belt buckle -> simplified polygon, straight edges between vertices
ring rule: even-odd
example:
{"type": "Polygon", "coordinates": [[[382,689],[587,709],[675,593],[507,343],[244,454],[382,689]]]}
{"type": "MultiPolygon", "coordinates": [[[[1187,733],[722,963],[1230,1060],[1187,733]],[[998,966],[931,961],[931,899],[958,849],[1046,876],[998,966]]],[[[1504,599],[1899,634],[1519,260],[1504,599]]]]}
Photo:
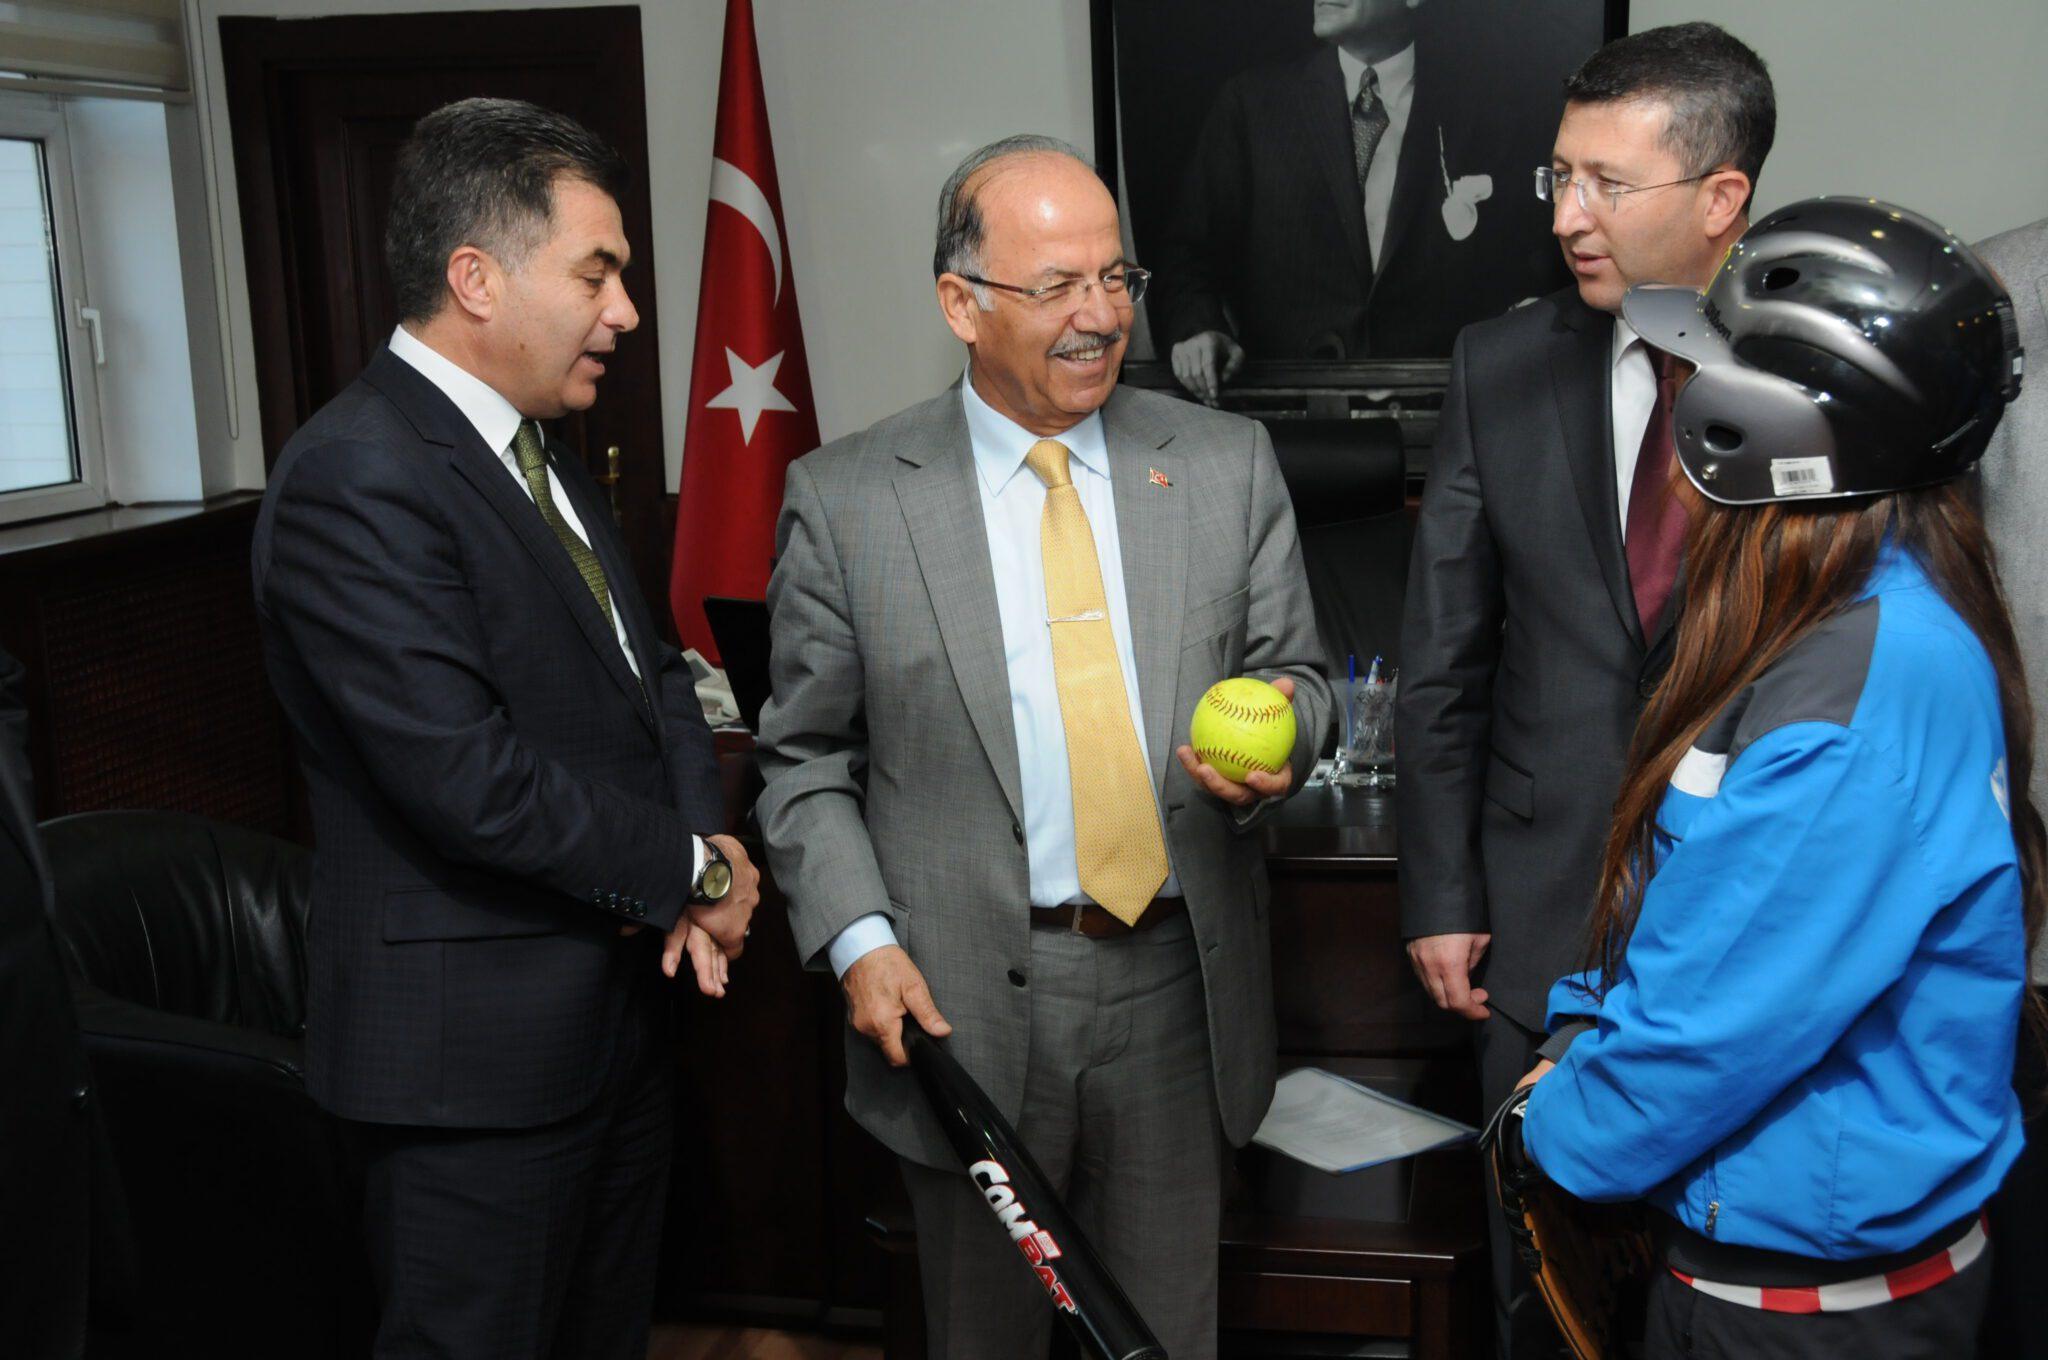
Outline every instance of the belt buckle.
{"type": "Polygon", "coordinates": [[[1087,910],[1091,904],[1083,902],[1073,904],[1070,930],[1077,936],[1086,936],[1084,926],[1087,910]]]}

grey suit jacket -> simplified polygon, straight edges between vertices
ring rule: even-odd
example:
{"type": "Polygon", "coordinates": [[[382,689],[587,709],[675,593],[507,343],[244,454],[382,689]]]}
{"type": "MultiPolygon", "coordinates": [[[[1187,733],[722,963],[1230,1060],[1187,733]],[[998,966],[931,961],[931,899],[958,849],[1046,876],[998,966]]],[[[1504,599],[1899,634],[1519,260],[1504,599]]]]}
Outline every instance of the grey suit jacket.
{"type": "MultiPolygon", "coordinates": [[[[759,752],[767,784],[757,808],[773,875],[788,897],[799,954],[815,968],[840,930],[867,913],[885,912],[955,1031],[949,1047],[1009,1118],[1020,1110],[1030,1021],[1029,888],[1016,740],[994,580],[961,397],[957,388],[803,457],[789,469],[771,586],[773,695],[762,713],[759,752]]],[[[1277,1060],[1264,865],[1253,827],[1192,783],[1173,755],[1204,689],[1229,675],[1293,676],[1299,725],[1292,770],[1298,788],[1310,772],[1332,711],[1289,499],[1262,426],[1159,395],[1119,388],[1103,408],[1146,739],[1172,861],[1185,893],[1204,974],[1217,1096],[1227,1135],[1245,1142],[1269,1105],[1277,1060]]],[[[892,1151],[936,1167],[952,1156],[908,1073],[890,1070],[871,1043],[848,1027],[848,1109],[892,1151]]]]}
{"type": "Polygon", "coordinates": [[[1578,958],[1629,741],[1643,702],[1670,656],[1676,594],[1648,637],[1636,613],[1622,537],[1610,414],[1612,317],[1587,307],[1571,288],[1461,332],[1412,550],[1402,636],[1403,673],[1396,714],[1403,934],[1492,932],[1482,980],[1494,1005],[1526,1028],[1541,1029],[1547,992],[1578,958]]]}
{"type": "MultiPolygon", "coordinates": [[[[2048,536],[2043,526],[2048,524],[2048,218],[1987,239],[1975,249],[2001,277],[2013,298],[2022,345],[2030,361],[2026,383],[2016,403],[2007,410],[1984,457],[1981,475],[1985,521],[1998,555],[1998,563],[2026,669],[2037,737],[2031,793],[2037,807],[2048,807],[2048,707],[2048,536]]],[[[2032,961],[2035,981],[2048,983],[2048,938],[2044,938],[2032,961]]]]}

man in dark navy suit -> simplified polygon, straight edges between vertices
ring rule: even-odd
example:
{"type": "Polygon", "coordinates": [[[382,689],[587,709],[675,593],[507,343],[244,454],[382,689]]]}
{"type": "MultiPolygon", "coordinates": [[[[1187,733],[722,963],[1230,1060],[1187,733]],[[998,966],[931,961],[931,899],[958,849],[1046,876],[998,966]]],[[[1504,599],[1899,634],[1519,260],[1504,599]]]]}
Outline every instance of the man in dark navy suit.
{"type": "Polygon", "coordinates": [[[268,668],[299,741],[317,837],[308,959],[307,1077],[312,1096],[359,1131],[367,1172],[366,1230],[382,1306],[377,1356],[644,1357],[672,1140],[666,991],[686,952],[703,991],[720,994],[756,901],[756,874],[724,825],[712,743],[685,663],[658,635],[602,496],[574,457],[546,439],[537,422],[592,405],[607,353],[639,320],[621,280],[630,255],[617,204],[627,167],[609,147],[570,119],[514,101],[466,100],[422,118],[398,161],[386,247],[403,322],[361,376],[293,436],[274,470],[254,538],[254,579],[268,668]]]}
{"type": "Polygon", "coordinates": [[[1533,70],[1487,58],[1468,31],[1476,18],[1462,6],[1435,18],[1422,0],[1317,0],[1312,17],[1319,45],[1310,55],[1243,72],[1223,86],[1194,150],[1160,259],[1150,312],[1159,349],[1169,351],[1176,376],[1194,394],[1210,401],[1246,358],[1410,358],[1448,355],[1458,328],[1560,287],[1567,278],[1526,189],[1530,172],[1542,159],[1555,108],[1554,91],[1532,87],[1533,70]]]}

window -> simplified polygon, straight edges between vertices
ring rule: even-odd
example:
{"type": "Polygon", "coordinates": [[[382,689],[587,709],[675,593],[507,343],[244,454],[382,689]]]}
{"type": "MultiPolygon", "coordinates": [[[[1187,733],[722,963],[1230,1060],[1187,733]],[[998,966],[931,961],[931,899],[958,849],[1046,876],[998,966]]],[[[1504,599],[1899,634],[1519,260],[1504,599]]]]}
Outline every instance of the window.
{"type": "Polygon", "coordinates": [[[97,314],[84,304],[82,259],[76,227],[68,145],[61,113],[47,101],[0,95],[0,521],[27,519],[103,504],[105,480],[97,397],[97,314]]]}

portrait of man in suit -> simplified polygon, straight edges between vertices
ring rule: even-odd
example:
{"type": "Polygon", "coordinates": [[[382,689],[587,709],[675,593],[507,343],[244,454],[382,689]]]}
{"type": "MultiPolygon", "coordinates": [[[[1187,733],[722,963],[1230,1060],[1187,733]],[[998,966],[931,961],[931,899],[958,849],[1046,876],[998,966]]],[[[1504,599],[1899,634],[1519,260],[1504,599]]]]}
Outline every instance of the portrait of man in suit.
{"type": "Polygon", "coordinates": [[[839,973],[849,1012],[847,1105],[855,1120],[899,1157],[915,1217],[933,1355],[1045,1356],[1053,1314],[903,1067],[905,1024],[946,1039],[951,1051],[1015,1127],[1171,1355],[1214,1357],[1222,1176],[1228,1149],[1249,1139],[1271,1100],[1277,1060],[1263,858],[1254,828],[1310,771],[1332,711],[1290,504],[1263,426],[1116,382],[1146,274],[1124,259],[1117,210],[1105,185],[1069,146],[1018,136],[972,153],[941,190],[934,272],[943,319],[966,348],[966,375],[952,388],[791,465],[771,586],[773,691],[760,723],[762,836],[805,963],[839,973]],[[1245,673],[1270,680],[1293,703],[1298,734],[1286,768],[1232,784],[1181,745],[1198,699],[1216,681],[1245,673]]]}
{"type": "Polygon", "coordinates": [[[1546,150],[1543,131],[1555,120],[1562,69],[1542,69],[1547,45],[1511,54],[1507,38],[1526,23],[1473,0],[1315,0],[1308,17],[1315,43],[1304,53],[1239,71],[1217,90],[1168,211],[1138,220],[1161,277],[1150,314],[1156,347],[1188,390],[1210,400],[1246,359],[1349,359],[1446,356],[1458,328],[1555,289],[1566,277],[1524,186],[1546,150]]]}
{"type": "Polygon", "coordinates": [[[515,100],[466,99],[425,116],[399,155],[386,245],[402,321],[362,374],[292,436],[272,473],[253,540],[253,577],[266,666],[297,740],[316,839],[308,946],[307,1091],[350,1130],[366,1171],[364,1222],[381,1309],[376,1356],[645,1358],[673,1133],[669,983],[687,954],[699,988],[718,995],[745,937],[759,878],[725,825],[712,741],[685,661],[658,634],[599,486],[539,424],[594,404],[607,357],[639,320],[622,278],[633,254],[617,208],[628,167],[613,149],[570,118],[515,100]]]}
{"type": "MultiPolygon", "coordinates": [[[[1578,960],[1631,732],[1671,653],[1687,513],[1673,486],[1672,402],[1686,372],[1648,347],[1619,316],[1628,287],[1649,282],[1705,287],[1744,230],[1755,182],[1774,139],[1777,111],[1771,79],[1755,52],[1713,24],[1692,23],[1646,30],[1602,47],[1571,78],[1542,181],[1554,245],[1571,267],[1575,285],[1460,333],[1413,544],[1402,634],[1404,671],[1396,718],[1402,929],[1415,970],[1438,1006],[1473,1020],[1484,1107],[1495,1109],[1538,1058],[1549,990],[1578,960]]],[[[1507,1354],[1514,1257],[1502,1215],[1489,1216],[1500,1351],[1507,1354]]]]}

